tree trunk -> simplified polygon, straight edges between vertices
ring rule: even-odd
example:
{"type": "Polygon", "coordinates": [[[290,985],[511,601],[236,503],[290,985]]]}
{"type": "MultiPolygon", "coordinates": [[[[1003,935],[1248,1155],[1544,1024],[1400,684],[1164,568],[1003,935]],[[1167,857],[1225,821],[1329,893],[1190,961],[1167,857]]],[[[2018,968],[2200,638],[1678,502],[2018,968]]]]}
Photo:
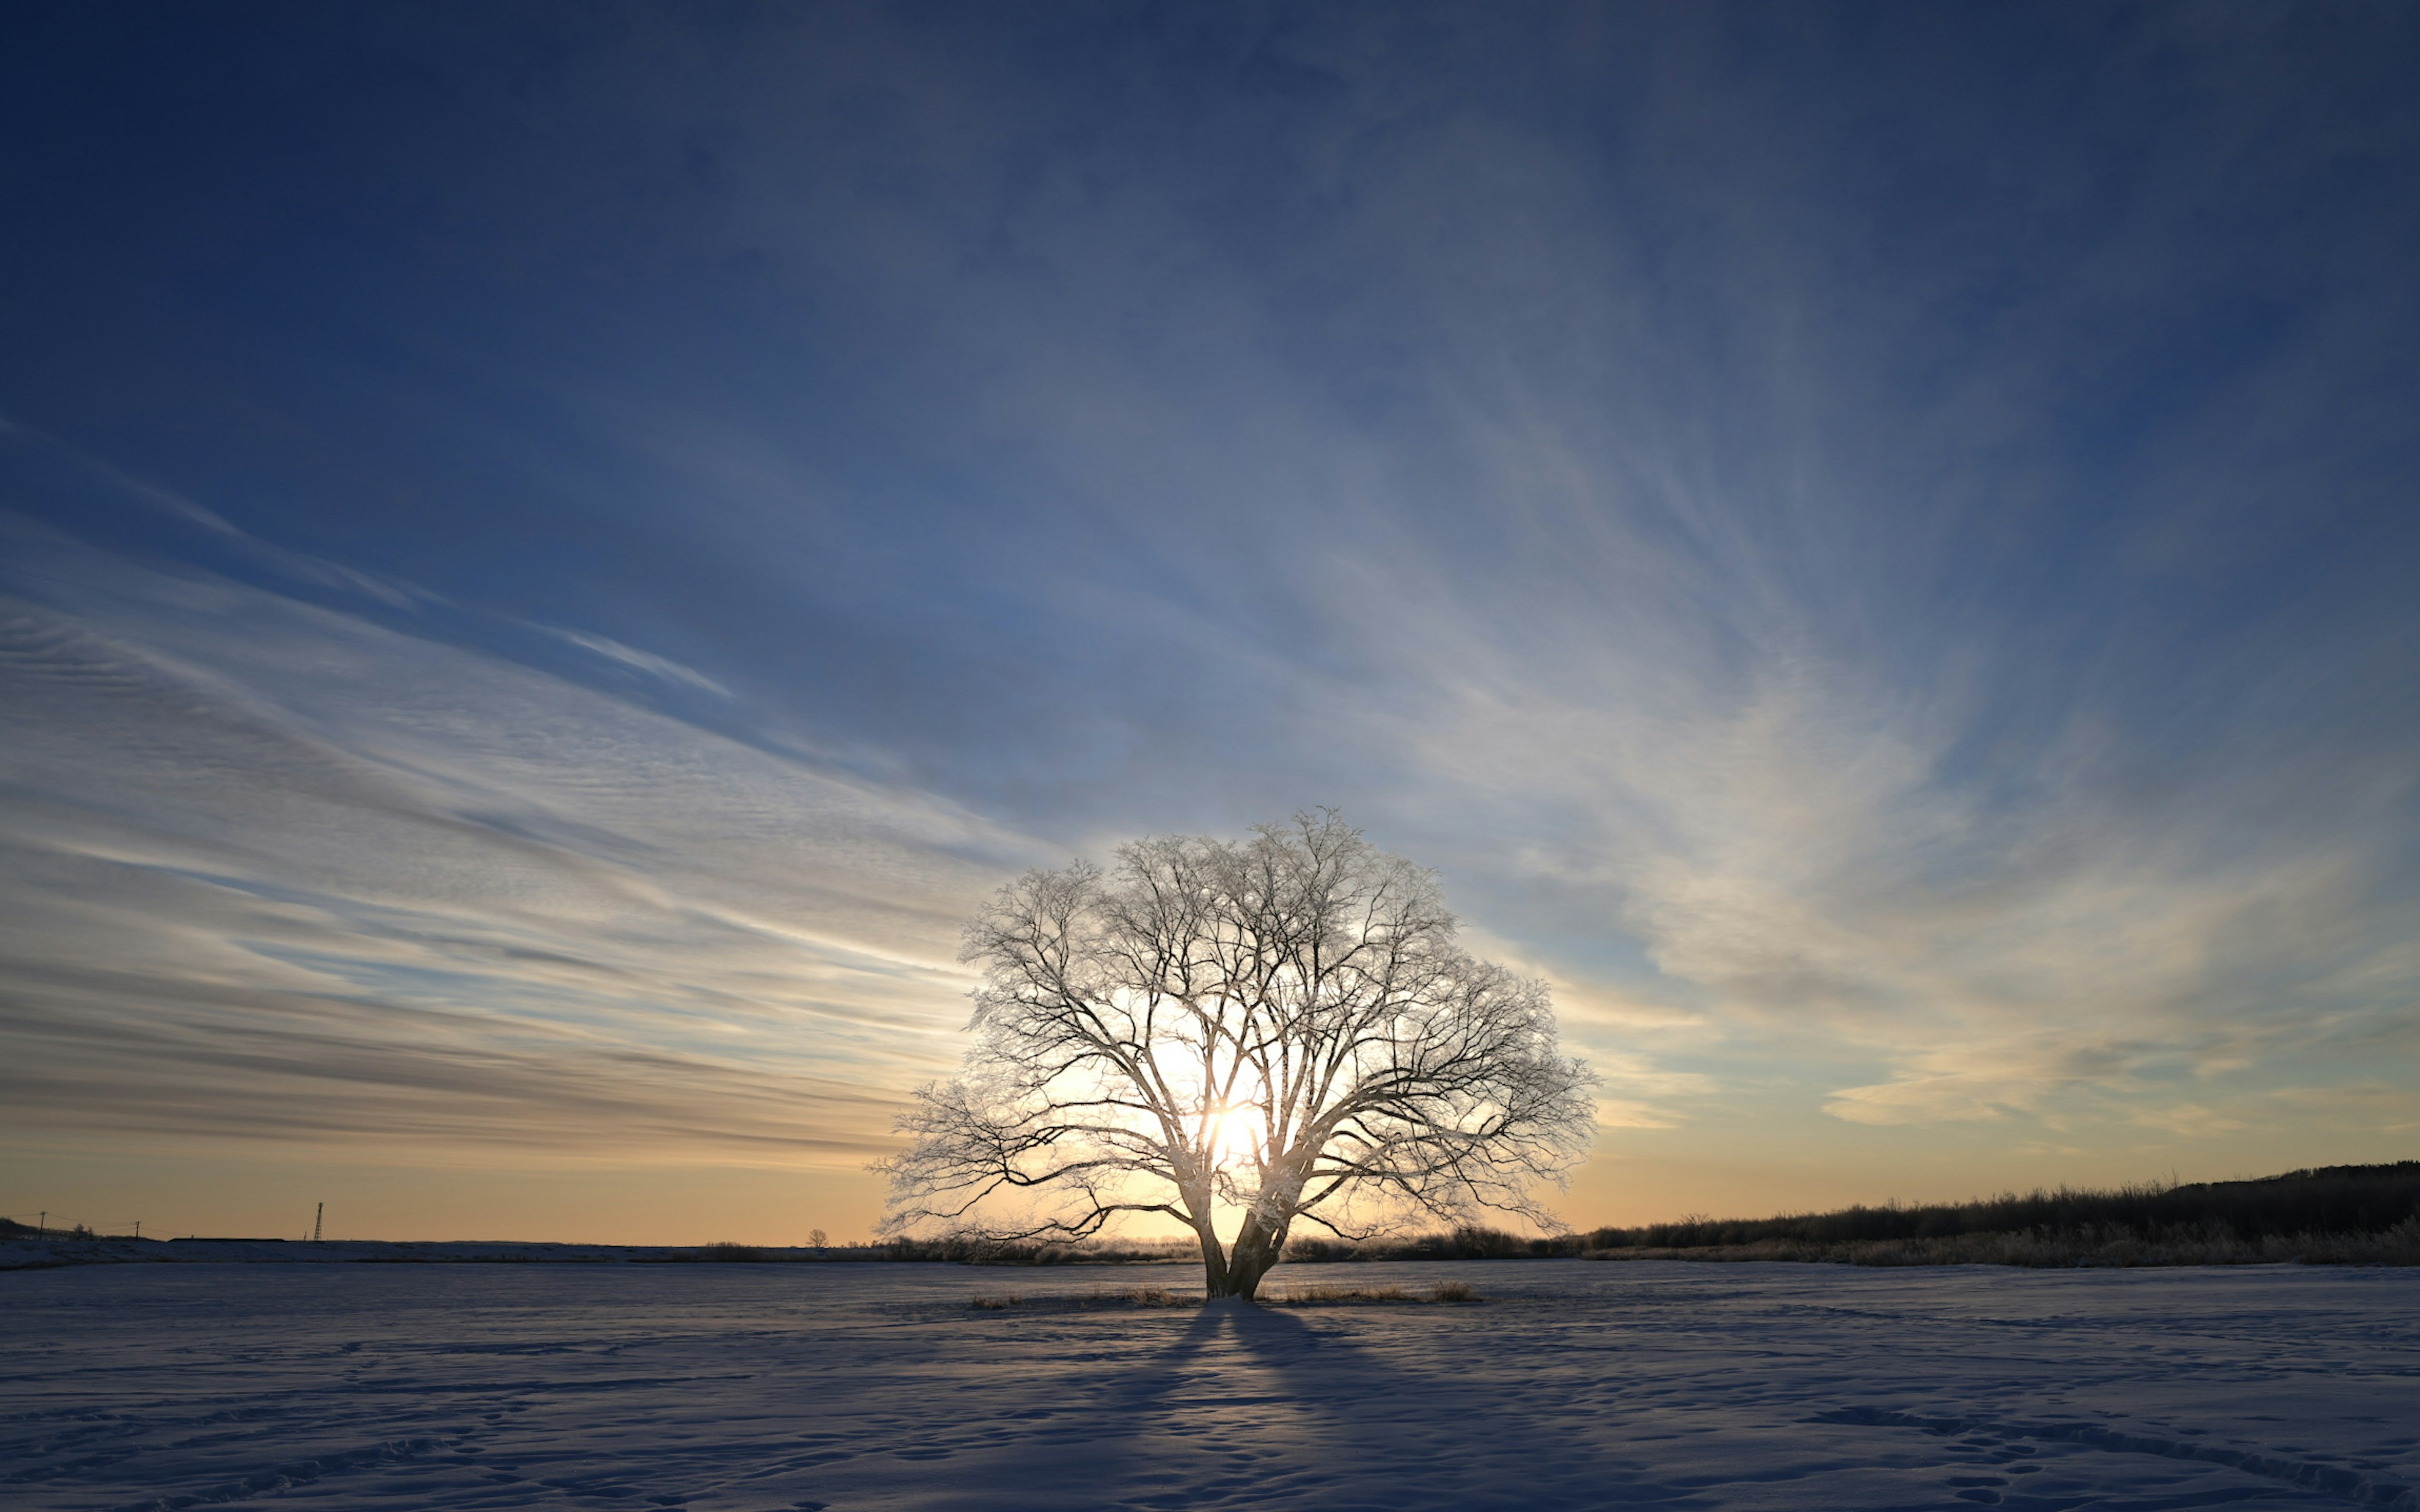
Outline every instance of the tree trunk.
{"type": "Polygon", "coordinates": [[[1211,1296],[1233,1296],[1249,1300],[1254,1297],[1262,1278],[1279,1260],[1284,1234],[1283,1225],[1272,1226],[1257,1215],[1248,1216],[1228,1257],[1222,1284],[1205,1293],[1211,1296]]]}
{"type": "MultiPolygon", "coordinates": [[[[1196,1232],[1205,1269],[1205,1298],[1215,1298],[1230,1294],[1227,1288],[1231,1273],[1225,1255],[1210,1220],[1205,1216],[1196,1222],[1196,1232]]],[[[1201,1210],[1206,1212],[1209,1206],[1205,1202],[1201,1210]]]]}

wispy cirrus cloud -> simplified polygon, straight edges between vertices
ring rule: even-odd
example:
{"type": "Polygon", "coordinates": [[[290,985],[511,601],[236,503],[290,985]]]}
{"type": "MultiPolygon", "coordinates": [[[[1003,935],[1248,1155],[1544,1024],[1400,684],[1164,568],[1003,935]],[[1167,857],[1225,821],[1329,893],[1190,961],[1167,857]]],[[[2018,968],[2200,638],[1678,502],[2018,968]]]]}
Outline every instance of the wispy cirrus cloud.
{"type": "Polygon", "coordinates": [[[953,958],[957,922],[1002,869],[1039,854],[1030,841],[936,800],[805,767],[533,671],[220,579],[156,574],[19,527],[0,640],[10,803],[5,815],[11,1112],[20,1131],[138,1129],[202,1136],[390,1139],[457,1150],[504,1143],[570,1154],[654,1150],[853,1165],[881,1144],[884,1097],[950,1063],[963,982],[953,958]]]}
{"type": "Polygon", "coordinates": [[[533,628],[619,665],[676,685],[683,685],[725,698],[733,697],[731,690],[722,684],[670,658],[634,648],[606,637],[543,625],[534,625],[533,628]]]}
{"type": "Polygon", "coordinates": [[[1791,1063],[1837,1077],[1823,1111],[1854,1123],[1916,1124],[2027,1118],[2058,1127],[2146,1125],[2189,1135],[2248,1127],[2282,1084],[2321,1087],[2360,1079],[2370,1043],[2410,1023],[2420,994],[2409,946],[2416,902],[2397,877],[2412,784],[2391,762],[2335,772],[2334,824],[2262,825],[2262,810],[2301,804],[2319,776],[2249,763],[2149,799],[2129,790],[2120,763],[2096,764],[2083,732],[2025,775],[2022,791],[1959,770],[1972,710],[1896,699],[1802,657],[1779,661],[1738,697],[1679,705],[1607,688],[1591,701],[1487,677],[1451,683],[1417,714],[1372,711],[1373,722],[1419,757],[1410,787],[1458,786],[1494,831],[1528,837],[1515,856],[1467,858],[1513,910],[1553,877],[1551,939],[1597,930],[1636,939],[1644,963],[1609,980],[1692,1011],[1664,1033],[1668,1045],[1718,1045],[1734,1076],[1791,1063]],[[1880,1080],[1848,1081],[1862,1061],[1886,1072],[1880,1080]]]}

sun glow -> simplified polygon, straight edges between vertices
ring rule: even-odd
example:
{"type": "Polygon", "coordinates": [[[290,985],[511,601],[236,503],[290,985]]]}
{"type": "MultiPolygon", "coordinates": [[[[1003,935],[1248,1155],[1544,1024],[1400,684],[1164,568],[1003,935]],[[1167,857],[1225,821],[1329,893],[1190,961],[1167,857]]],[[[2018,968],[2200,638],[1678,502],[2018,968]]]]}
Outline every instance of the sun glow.
{"type": "Polygon", "coordinates": [[[1237,1172],[1252,1164],[1263,1127],[1261,1110],[1248,1104],[1215,1109],[1203,1114],[1203,1140],[1213,1165],[1221,1171],[1237,1172]]]}

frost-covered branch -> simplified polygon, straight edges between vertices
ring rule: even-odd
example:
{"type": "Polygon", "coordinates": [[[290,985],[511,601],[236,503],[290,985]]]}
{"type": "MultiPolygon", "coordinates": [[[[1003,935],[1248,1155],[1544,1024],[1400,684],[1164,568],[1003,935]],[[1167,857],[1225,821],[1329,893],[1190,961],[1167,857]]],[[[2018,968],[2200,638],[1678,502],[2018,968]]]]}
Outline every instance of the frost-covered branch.
{"type": "Polygon", "coordinates": [[[1375,850],[1330,812],[1263,827],[1242,843],[1177,836],[1126,845],[1111,873],[1084,863],[1029,874],[1002,888],[968,928],[963,958],[983,967],[964,1077],[922,1090],[899,1126],[912,1146],[886,1167],[892,1184],[890,1231],[938,1226],[999,1238],[1086,1237],[1130,1212],[1168,1213],[1198,1233],[1212,1291],[1250,1295],[1298,1217],[1340,1232],[1376,1232],[1388,1212],[1467,1220],[1486,1209],[1550,1221],[1531,1194],[1578,1159],[1591,1129],[1588,1070],[1560,1054],[1546,988],[1461,951],[1431,873],[1375,850]],[[1233,1245],[1222,1245],[1212,1224],[1221,1205],[1243,1211],[1233,1245]]]}

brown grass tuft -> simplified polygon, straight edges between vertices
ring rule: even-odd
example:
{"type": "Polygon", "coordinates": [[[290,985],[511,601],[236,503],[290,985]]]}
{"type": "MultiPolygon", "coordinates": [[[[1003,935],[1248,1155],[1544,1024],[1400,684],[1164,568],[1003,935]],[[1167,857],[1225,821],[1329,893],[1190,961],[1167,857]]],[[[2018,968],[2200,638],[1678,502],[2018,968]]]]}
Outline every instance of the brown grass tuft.
{"type": "Polygon", "coordinates": [[[1173,1292],[1163,1287],[1150,1286],[1127,1288],[1115,1292],[1096,1291],[1086,1300],[1093,1305],[1121,1304],[1148,1307],[1199,1306],[1202,1299],[1183,1293],[1173,1292]]]}
{"type": "Polygon", "coordinates": [[[1326,1286],[1302,1288],[1270,1295],[1264,1300],[1273,1304],[1290,1306],[1388,1304],[1466,1303],[1484,1300],[1466,1281],[1450,1280],[1436,1284],[1424,1295],[1412,1292],[1399,1285],[1373,1288],[1326,1286]]]}
{"type": "Polygon", "coordinates": [[[1097,1289],[1088,1292],[1040,1296],[1030,1301],[1021,1294],[979,1295],[970,1299],[968,1304],[972,1309],[998,1310],[1019,1306],[1030,1310],[1082,1310],[1126,1307],[1152,1308],[1197,1307],[1202,1304],[1202,1298],[1158,1286],[1149,1286],[1116,1289],[1097,1289]]]}

